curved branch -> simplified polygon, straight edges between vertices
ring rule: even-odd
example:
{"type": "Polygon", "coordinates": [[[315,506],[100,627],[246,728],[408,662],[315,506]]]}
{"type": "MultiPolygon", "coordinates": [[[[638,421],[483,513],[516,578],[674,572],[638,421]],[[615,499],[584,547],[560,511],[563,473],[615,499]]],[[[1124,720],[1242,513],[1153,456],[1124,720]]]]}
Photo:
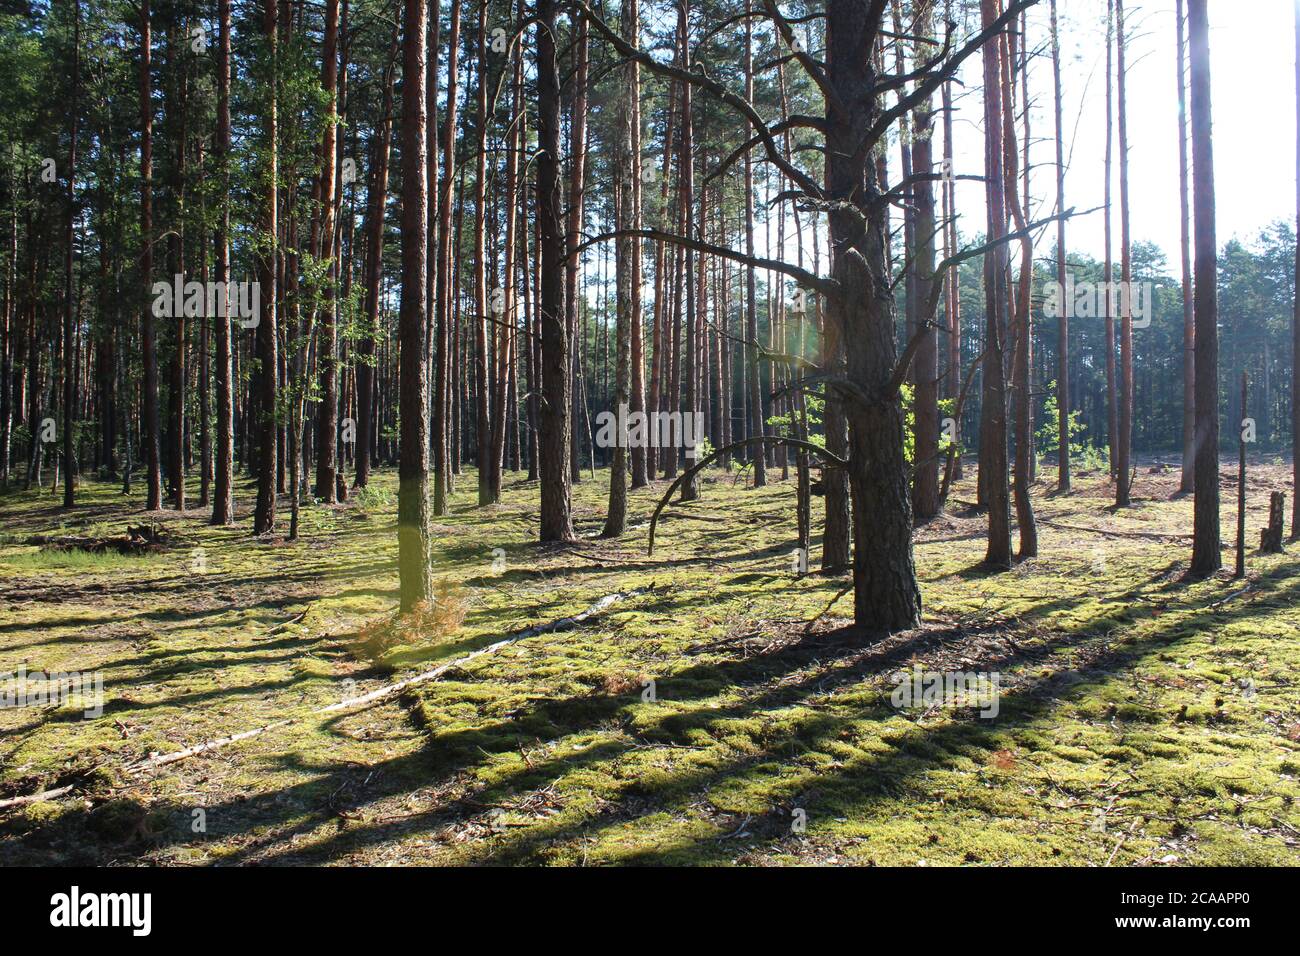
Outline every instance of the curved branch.
{"type": "MultiPolygon", "coordinates": [[[[824,134],[827,130],[825,118],[809,115],[795,114],[769,128],[770,133],[775,136],[796,128],[810,128],[824,134]]],[[[721,175],[752,149],[763,142],[761,136],[754,136],[731,152],[704,180],[705,186],[721,175]]]]}
{"type": "Polygon", "coordinates": [[[848,467],[849,461],[813,443],[798,439],[776,436],[755,436],[728,445],[715,451],[687,469],[672,483],[652,513],[649,527],[648,542],[648,554],[653,555],[656,525],[661,511],[669,502],[677,489],[709,464],[734,450],[754,444],[788,445],[818,455],[827,460],[831,466],[848,467]]]}
{"type": "Polygon", "coordinates": [[[646,228],[642,229],[615,229],[587,239],[576,247],[571,254],[578,255],[588,248],[601,242],[625,237],[638,238],[675,244],[701,253],[731,260],[759,269],[779,272],[794,279],[799,284],[830,297],[838,297],[840,293],[840,284],[832,279],[818,276],[806,270],[780,260],[749,256],[725,246],[721,246],[658,229],[646,228]]]}

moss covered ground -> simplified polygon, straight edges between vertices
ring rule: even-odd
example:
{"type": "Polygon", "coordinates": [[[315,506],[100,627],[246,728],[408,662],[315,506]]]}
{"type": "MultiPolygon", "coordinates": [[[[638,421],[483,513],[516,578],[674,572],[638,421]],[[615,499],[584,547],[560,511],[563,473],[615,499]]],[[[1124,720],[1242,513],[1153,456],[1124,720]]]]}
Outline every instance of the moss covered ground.
{"type": "MultiPolygon", "coordinates": [[[[1080,475],[1073,495],[1053,497],[1045,480],[1035,488],[1043,555],[1001,575],[982,571],[984,517],[972,512],[973,467],[942,517],[916,534],[925,626],[881,641],[849,628],[848,578],[817,573],[796,574],[793,479],[752,490],[738,473],[708,472],[699,501],[667,508],[653,557],[646,554],[647,516],[664,485],[633,493],[630,532],[616,543],[599,539],[607,481],[600,472],[575,487],[576,546],[536,545],[537,486],[510,475],[502,504],[478,509],[470,470],[433,530],[435,575],[466,606],[461,626],[407,634],[379,652],[359,638],[396,607],[395,476],[381,471],[366,494],[337,507],[307,506],[300,541],[250,537],[251,487],[240,484],[238,526],[213,529],[202,511],[146,513],[114,483],[85,482],[71,512],[46,490],[0,496],[0,676],[17,669],[101,673],[104,712],[89,719],[73,704],[0,709],[0,799],[73,784],[65,797],[0,811],[0,864],[454,864],[1271,865],[1300,863],[1300,545],[1281,557],[1251,554],[1248,579],[1185,583],[1192,501],[1176,495],[1176,471],[1141,470],[1131,510],[1113,511],[1105,475],[1080,475]],[[575,629],[531,637],[362,710],[321,715],[311,712],[454,658],[523,628],[576,613],[615,591],[629,596],[575,629]],[[918,665],[925,671],[997,674],[1001,691],[996,718],[972,706],[894,707],[895,676],[918,665]],[[23,542],[32,534],[109,535],[145,520],[165,526],[168,548],[140,557],[62,552],[23,542]],[[295,722],[193,759],[137,772],[138,760],[287,718],[295,722]]],[[[1281,465],[1258,464],[1249,485],[1253,544],[1271,490],[1287,487],[1281,465]]],[[[1232,539],[1235,480],[1224,470],[1224,531],[1232,539]]]]}

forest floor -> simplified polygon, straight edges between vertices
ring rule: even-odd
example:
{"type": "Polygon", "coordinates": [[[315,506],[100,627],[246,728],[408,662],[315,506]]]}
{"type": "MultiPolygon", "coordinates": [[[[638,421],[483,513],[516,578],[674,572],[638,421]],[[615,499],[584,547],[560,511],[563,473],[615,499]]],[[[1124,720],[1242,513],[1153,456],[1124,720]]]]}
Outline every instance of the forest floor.
{"type": "MultiPolygon", "coordinates": [[[[1073,495],[1051,496],[1048,465],[1035,491],[1043,555],[1000,575],[982,571],[985,519],[972,511],[974,467],[955,490],[949,513],[918,532],[916,553],[925,604],[923,628],[876,642],[851,629],[847,577],[794,574],[794,480],[755,490],[723,471],[708,472],[699,501],[666,509],[653,557],[646,554],[647,516],[664,485],[633,494],[630,532],[618,542],[599,540],[607,476],[587,477],[574,491],[577,546],[535,544],[538,487],[509,475],[502,505],[478,509],[470,471],[433,529],[435,569],[448,603],[465,602],[464,624],[396,635],[397,646],[380,647],[396,598],[395,475],[386,471],[346,505],[305,507],[301,541],[257,540],[248,535],[252,488],[240,482],[238,527],[211,528],[205,511],[147,513],[113,483],[85,482],[70,513],[46,490],[0,496],[0,670],[100,672],[105,693],[102,716],[85,718],[80,704],[0,709],[0,800],[70,786],[60,798],[0,810],[0,864],[639,864],[1120,865],[1300,864],[1300,545],[1283,557],[1254,554],[1269,490],[1289,490],[1287,470],[1275,462],[1252,470],[1249,578],[1184,584],[1193,502],[1177,495],[1177,470],[1140,469],[1133,509],[1113,511],[1105,475],[1079,475],[1073,495]],[[899,671],[996,673],[1002,690],[995,718],[972,706],[893,707],[899,671]],[[533,626],[577,613],[614,592],[625,596],[573,628],[527,637],[363,708],[313,714],[533,626]],[[25,543],[31,535],[105,536],[148,521],[164,526],[167,546],[139,557],[66,551],[25,543]],[[149,767],[143,759],[280,721],[264,733],[185,760],[149,767]]],[[[1235,535],[1235,478],[1224,463],[1224,541],[1235,535]]]]}

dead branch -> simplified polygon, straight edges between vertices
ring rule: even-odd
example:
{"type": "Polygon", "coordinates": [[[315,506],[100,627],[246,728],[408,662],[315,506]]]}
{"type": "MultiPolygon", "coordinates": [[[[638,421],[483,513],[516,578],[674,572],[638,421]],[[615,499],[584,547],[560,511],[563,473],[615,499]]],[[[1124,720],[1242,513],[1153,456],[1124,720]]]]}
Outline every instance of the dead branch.
{"type": "Polygon", "coordinates": [[[684,471],[669,487],[654,510],[650,519],[648,538],[648,554],[653,555],[656,524],[661,512],[668,504],[676,490],[705,467],[722,456],[740,448],[755,444],[766,445],[786,445],[818,455],[834,466],[847,467],[849,463],[847,459],[842,458],[813,443],[797,439],[779,436],[754,436],[725,446],[700,460],[684,471]]]}
{"type": "Polygon", "coordinates": [[[436,680],[444,674],[477,658],[485,656],[525,639],[543,634],[570,630],[620,601],[643,592],[635,590],[606,595],[580,613],[525,629],[498,641],[408,678],[381,687],[366,694],[315,709],[302,717],[282,719],[250,730],[209,741],[166,755],[153,755],[129,767],[127,772],[140,773],[147,769],[170,764],[264,734],[272,730],[300,723],[312,717],[361,709],[390,698],[414,686],[436,680]]]}

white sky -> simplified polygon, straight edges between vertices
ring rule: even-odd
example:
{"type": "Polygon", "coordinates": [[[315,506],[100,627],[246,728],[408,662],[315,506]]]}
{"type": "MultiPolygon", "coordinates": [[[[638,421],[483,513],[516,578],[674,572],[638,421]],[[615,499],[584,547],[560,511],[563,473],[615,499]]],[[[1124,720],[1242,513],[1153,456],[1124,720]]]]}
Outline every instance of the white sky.
{"type": "MultiPolygon", "coordinates": [[[[1294,223],[1296,214],[1296,105],[1294,0],[1209,0],[1218,240],[1220,248],[1232,237],[1250,243],[1267,224],[1279,219],[1294,223]]],[[[1152,241],[1165,251],[1169,275],[1179,275],[1179,207],[1177,61],[1174,0],[1130,0],[1126,4],[1130,201],[1133,242],[1152,241]]],[[[1081,211],[1104,204],[1106,21],[1106,0],[1058,0],[1062,53],[1063,123],[1065,129],[1066,205],[1081,211]]],[[[1055,209],[1054,130],[1048,1],[1043,0],[1028,13],[1031,48],[1042,52],[1029,67],[1033,218],[1049,216],[1055,209]]],[[[954,165],[956,174],[983,175],[982,67],[979,53],[966,60],[955,101],[954,165]]],[[[1104,227],[1101,211],[1068,222],[1067,251],[1103,259],[1104,227]]],[[[964,180],[958,183],[958,209],[963,245],[985,228],[983,184],[964,180]]],[[[1115,121],[1112,257],[1119,259],[1119,139],[1115,121]]],[[[1054,225],[1039,236],[1035,254],[1046,257],[1055,239],[1054,225]]],[[[889,152],[890,182],[900,179],[899,151],[895,140],[889,152]]],[[[795,262],[794,230],[788,222],[783,259],[795,262]]],[[[760,223],[755,239],[758,254],[769,254],[765,231],[760,223]]],[[[978,31],[977,17],[958,28],[962,37],[978,31]]],[[[941,124],[936,120],[935,159],[941,158],[941,124]]],[[[596,277],[594,252],[584,270],[589,281],[596,277]]],[[[822,248],[821,271],[829,268],[822,248]]],[[[895,208],[893,226],[901,221],[895,208]]]]}
{"type": "MultiPolygon", "coordinates": [[[[1212,93],[1217,204],[1217,235],[1220,246],[1232,237],[1250,241],[1267,224],[1279,218],[1294,222],[1296,205],[1296,135],[1295,34],[1293,0],[1210,0],[1212,93]]],[[[1153,241],[1165,250],[1172,273],[1179,272],[1179,214],[1177,68],[1174,0],[1147,0],[1126,4],[1128,52],[1128,107],[1131,221],[1134,241],[1153,241]]],[[[1066,205],[1082,210],[1102,205],[1104,198],[1105,105],[1105,0],[1059,0],[1066,163],[1066,205]]],[[[1051,60],[1046,54],[1030,65],[1032,160],[1031,192],[1038,202],[1035,219],[1052,213],[1055,203],[1051,60]]],[[[981,69],[978,55],[968,61],[963,75],[970,94],[961,103],[954,135],[957,173],[983,173],[981,69]]],[[[1101,258],[1105,241],[1101,212],[1069,222],[1066,247],[1101,258]]],[[[982,184],[959,182],[959,210],[966,233],[984,230],[982,184]]],[[[1048,3],[1044,0],[1028,14],[1031,47],[1049,37],[1048,3]]],[[[1118,126],[1116,122],[1114,188],[1114,256],[1118,259],[1118,126]]],[[[1053,226],[1041,241],[1039,254],[1045,254],[1056,236],[1053,226]]]]}

